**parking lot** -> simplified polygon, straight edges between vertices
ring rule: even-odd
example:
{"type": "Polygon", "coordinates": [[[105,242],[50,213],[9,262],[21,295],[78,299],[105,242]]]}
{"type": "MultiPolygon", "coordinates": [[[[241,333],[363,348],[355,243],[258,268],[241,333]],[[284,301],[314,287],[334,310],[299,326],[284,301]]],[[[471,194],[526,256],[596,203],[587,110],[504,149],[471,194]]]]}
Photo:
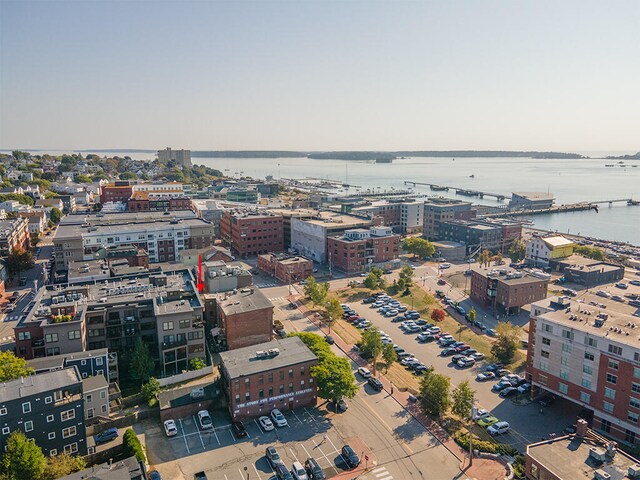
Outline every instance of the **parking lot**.
{"type": "Polygon", "coordinates": [[[317,408],[304,408],[293,411],[283,411],[289,426],[277,427],[271,431],[265,431],[256,419],[243,422],[248,436],[237,439],[232,431],[229,417],[226,412],[212,412],[213,429],[202,430],[195,416],[176,419],[178,434],[167,438],[161,425],[148,425],[145,429],[146,440],[149,447],[151,463],[167,478],[193,478],[194,473],[204,470],[210,479],[275,479],[275,474],[264,454],[267,446],[275,446],[288,469],[296,460],[303,464],[308,457],[314,457],[329,478],[348,469],[339,451],[345,443],[349,443],[360,456],[369,452],[357,438],[344,438],[334,429],[323,411],[317,408]],[[171,471],[177,464],[181,475],[171,471]]]}

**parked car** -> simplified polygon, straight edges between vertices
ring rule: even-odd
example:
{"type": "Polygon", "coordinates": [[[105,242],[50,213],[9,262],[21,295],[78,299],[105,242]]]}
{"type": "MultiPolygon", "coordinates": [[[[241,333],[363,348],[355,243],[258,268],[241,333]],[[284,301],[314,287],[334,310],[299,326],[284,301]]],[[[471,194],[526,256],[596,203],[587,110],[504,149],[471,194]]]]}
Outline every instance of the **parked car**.
{"type": "Polygon", "coordinates": [[[341,450],[342,457],[343,457],[346,463],[349,468],[353,468],[357,467],[360,463],[360,459],[353,449],[348,445],[344,445],[341,450]]]}
{"type": "Polygon", "coordinates": [[[481,352],[475,352],[473,353],[468,355],[472,357],[477,361],[480,361],[484,359],[486,355],[481,352]]]}
{"type": "Polygon", "coordinates": [[[309,476],[308,476],[306,471],[302,464],[300,462],[296,461],[297,462],[294,462],[292,466],[291,473],[292,474],[294,479],[297,480],[309,480],[309,476]]]}
{"type": "Polygon", "coordinates": [[[480,416],[477,420],[478,425],[485,428],[495,424],[499,422],[499,419],[489,413],[480,416]]]}
{"type": "Polygon", "coordinates": [[[271,446],[270,446],[266,448],[265,455],[270,464],[271,464],[272,468],[274,468],[278,465],[284,465],[284,463],[277,451],[275,447],[271,446]]]}
{"type": "Polygon", "coordinates": [[[322,469],[316,460],[312,456],[305,461],[305,468],[309,477],[313,480],[325,480],[326,478],[322,469]]]}
{"type": "Polygon", "coordinates": [[[488,433],[493,436],[494,436],[507,433],[510,429],[510,426],[508,422],[502,421],[497,423],[496,423],[487,428],[487,433],[488,433]]]}
{"type": "Polygon", "coordinates": [[[208,480],[208,478],[205,472],[203,471],[202,471],[194,474],[194,480],[208,480]]]}
{"type": "Polygon", "coordinates": [[[164,422],[164,427],[165,433],[167,437],[171,437],[177,435],[178,432],[176,423],[173,419],[169,419],[164,422]]]}
{"type": "Polygon", "coordinates": [[[247,432],[242,422],[240,421],[234,421],[232,424],[232,430],[236,438],[242,438],[246,436],[247,436],[247,432]]]}
{"type": "Polygon", "coordinates": [[[477,375],[476,378],[477,381],[487,381],[495,378],[496,377],[494,373],[492,372],[484,372],[477,375]]]}
{"type": "Polygon", "coordinates": [[[517,387],[518,391],[520,394],[524,394],[528,393],[531,389],[531,384],[527,383],[525,383],[517,387]]]}
{"type": "Polygon", "coordinates": [[[549,394],[544,396],[537,401],[540,405],[545,407],[550,405],[554,402],[556,397],[553,395],[549,394]]]}
{"type": "Polygon", "coordinates": [[[499,395],[503,398],[507,398],[518,394],[518,389],[515,387],[508,387],[500,391],[499,395]]]}
{"type": "Polygon", "coordinates": [[[445,285],[448,283],[443,279],[439,279],[437,282],[438,285],[445,285]]]}
{"type": "Polygon", "coordinates": [[[273,423],[269,417],[265,416],[260,416],[262,417],[259,417],[258,421],[262,429],[266,431],[271,431],[275,428],[273,423]]]}
{"type": "Polygon", "coordinates": [[[489,336],[493,337],[497,336],[497,333],[495,329],[486,329],[485,333],[489,336]]]}
{"type": "Polygon", "coordinates": [[[279,409],[276,408],[271,411],[270,415],[272,420],[275,424],[275,425],[279,427],[283,427],[288,426],[288,423],[286,419],[279,409]]]}
{"type": "Polygon", "coordinates": [[[374,390],[379,391],[383,390],[383,385],[381,381],[374,377],[370,377],[368,380],[368,383],[374,390]]]}
{"type": "Polygon", "coordinates": [[[156,470],[155,470],[148,472],[148,480],[162,480],[161,474],[156,470]]]}
{"type": "Polygon", "coordinates": [[[103,444],[101,443],[106,443],[113,440],[119,436],[117,428],[111,428],[99,433],[94,436],[94,441],[96,445],[103,444]]]}
{"type": "Polygon", "coordinates": [[[335,342],[334,338],[330,335],[328,335],[325,337],[325,341],[330,345],[333,345],[335,342]]]}
{"type": "Polygon", "coordinates": [[[211,417],[208,411],[206,410],[200,410],[197,414],[198,420],[201,428],[204,429],[209,429],[213,428],[213,425],[211,417]]]}
{"type": "Polygon", "coordinates": [[[510,382],[501,380],[501,381],[497,383],[493,386],[491,390],[494,392],[500,392],[505,389],[508,388],[512,387],[511,383],[510,382]]]}
{"type": "Polygon", "coordinates": [[[357,371],[363,378],[367,379],[371,377],[371,373],[369,369],[365,367],[359,367],[357,370],[357,371]]]}
{"type": "Polygon", "coordinates": [[[455,349],[451,348],[444,348],[440,353],[441,356],[445,357],[454,355],[456,353],[455,349]]]}
{"type": "Polygon", "coordinates": [[[466,368],[474,365],[475,364],[475,360],[471,357],[465,357],[457,362],[457,365],[461,368],[466,368]]]}
{"type": "Polygon", "coordinates": [[[367,297],[364,299],[363,299],[362,303],[365,304],[375,303],[376,299],[375,297],[371,296],[372,297],[367,297]]]}

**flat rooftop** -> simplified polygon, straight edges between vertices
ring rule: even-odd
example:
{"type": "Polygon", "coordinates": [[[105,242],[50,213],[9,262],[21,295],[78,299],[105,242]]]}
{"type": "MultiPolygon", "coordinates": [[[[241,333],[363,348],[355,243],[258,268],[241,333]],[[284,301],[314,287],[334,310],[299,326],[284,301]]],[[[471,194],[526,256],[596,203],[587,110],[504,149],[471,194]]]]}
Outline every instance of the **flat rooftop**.
{"type": "Polygon", "coordinates": [[[256,287],[248,287],[240,290],[234,294],[218,297],[223,299],[218,301],[219,306],[226,316],[234,315],[268,308],[273,308],[271,301],[256,287]]]}
{"type": "Polygon", "coordinates": [[[510,285],[515,285],[542,282],[548,282],[550,278],[539,278],[525,271],[518,271],[507,268],[503,266],[489,269],[482,267],[477,264],[471,265],[471,270],[484,277],[487,277],[498,280],[503,283],[510,285]],[[500,274],[499,272],[505,272],[504,274],[500,274]]]}
{"type": "Polygon", "coordinates": [[[534,201],[550,200],[554,200],[555,198],[553,194],[545,192],[512,192],[512,194],[534,201]]]}
{"type": "Polygon", "coordinates": [[[55,371],[42,373],[37,375],[31,375],[4,383],[0,389],[0,402],[5,402],[30,396],[54,390],[63,389],[71,385],[81,383],[82,380],[74,367],[70,367],[55,371]]]}
{"type": "Polygon", "coordinates": [[[372,223],[370,219],[347,215],[331,212],[323,211],[314,215],[314,218],[303,220],[301,220],[311,224],[322,226],[329,228],[334,228],[349,229],[362,226],[368,226],[372,223]]]}
{"type": "Polygon", "coordinates": [[[551,236],[549,237],[542,237],[541,240],[547,244],[553,247],[557,247],[570,246],[576,243],[562,236],[551,236]]]}
{"type": "Polygon", "coordinates": [[[316,360],[317,358],[302,341],[297,337],[290,337],[279,340],[274,340],[264,343],[242,348],[220,353],[222,364],[231,379],[252,375],[262,372],[269,371],[316,360]],[[259,351],[268,351],[273,349],[278,349],[279,353],[275,355],[260,357],[255,353],[259,351]]]}
{"type": "Polygon", "coordinates": [[[630,478],[626,475],[629,467],[636,464],[638,460],[626,454],[618,449],[614,457],[607,457],[607,461],[602,464],[589,456],[590,449],[594,447],[602,451],[607,450],[602,446],[587,439],[572,435],[560,437],[552,440],[532,444],[527,447],[527,452],[533,461],[549,470],[559,478],[570,480],[593,480],[595,470],[601,469],[610,475],[611,480],[626,480],[630,478]]]}

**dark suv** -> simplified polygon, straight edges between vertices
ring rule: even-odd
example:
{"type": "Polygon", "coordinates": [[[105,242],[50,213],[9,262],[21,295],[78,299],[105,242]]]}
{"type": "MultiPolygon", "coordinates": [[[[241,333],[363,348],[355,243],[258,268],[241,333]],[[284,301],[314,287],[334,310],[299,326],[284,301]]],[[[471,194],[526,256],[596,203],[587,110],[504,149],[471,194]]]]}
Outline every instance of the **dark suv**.
{"type": "Polygon", "coordinates": [[[277,465],[284,465],[283,461],[277,452],[277,450],[272,446],[266,448],[265,454],[268,460],[272,467],[273,468],[275,469],[277,465]]]}
{"type": "Polygon", "coordinates": [[[383,386],[382,382],[378,379],[373,377],[368,378],[368,383],[374,390],[378,391],[382,391],[383,390],[383,386]]]}
{"type": "Polygon", "coordinates": [[[353,468],[357,467],[360,463],[360,459],[353,449],[348,445],[343,445],[341,452],[342,456],[347,464],[348,468],[353,468]]]}
{"type": "Polygon", "coordinates": [[[315,480],[324,480],[327,478],[324,474],[322,469],[314,458],[311,457],[306,460],[304,465],[308,475],[310,479],[315,480]]]}

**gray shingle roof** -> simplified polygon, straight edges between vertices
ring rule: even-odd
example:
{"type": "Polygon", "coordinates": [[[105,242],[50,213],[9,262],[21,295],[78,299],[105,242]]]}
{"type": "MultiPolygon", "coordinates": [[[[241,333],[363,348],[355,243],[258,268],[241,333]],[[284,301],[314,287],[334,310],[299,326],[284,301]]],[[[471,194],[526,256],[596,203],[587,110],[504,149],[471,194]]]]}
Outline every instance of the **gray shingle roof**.
{"type": "Polygon", "coordinates": [[[0,402],[4,402],[26,397],[37,394],[55,390],[62,389],[71,385],[80,383],[81,379],[75,368],[65,368],[65,369],[33,375],[10,381],[0,385],[0,402]]]}

